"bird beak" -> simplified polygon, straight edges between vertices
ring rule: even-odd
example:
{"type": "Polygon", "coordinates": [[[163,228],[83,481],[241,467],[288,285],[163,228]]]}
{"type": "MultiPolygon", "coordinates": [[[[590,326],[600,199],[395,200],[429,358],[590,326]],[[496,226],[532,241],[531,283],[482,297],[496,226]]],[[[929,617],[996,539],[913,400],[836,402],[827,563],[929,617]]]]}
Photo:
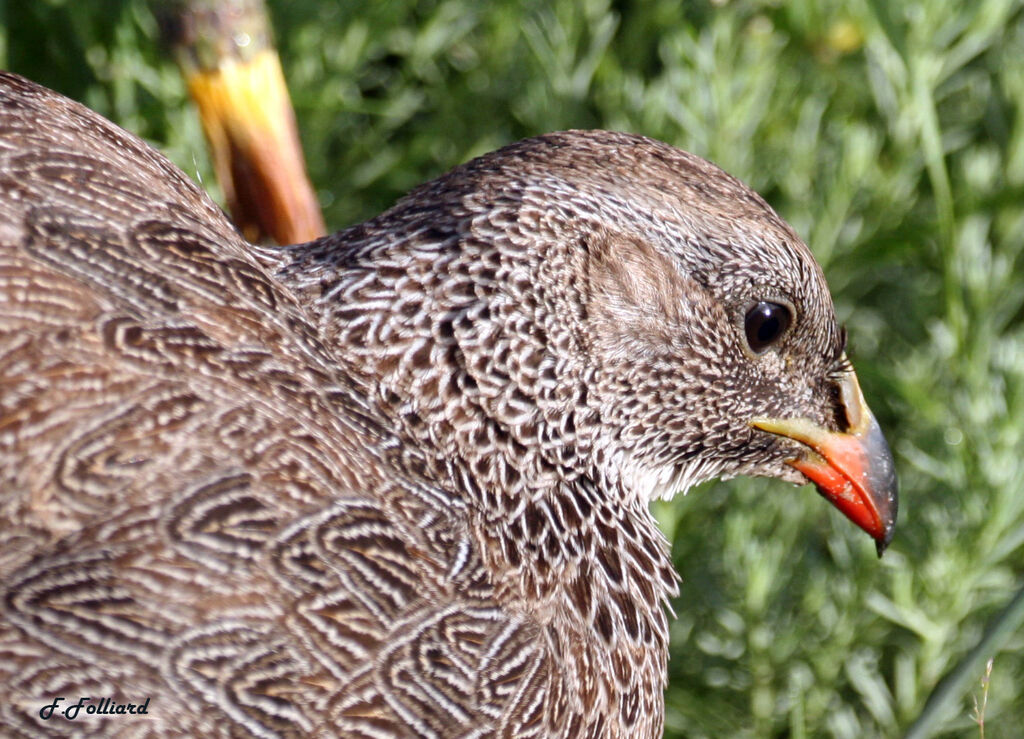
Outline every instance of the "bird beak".
{"type": "Polygon", "coordinates": [[[819,492],[853,522],[874,537],[879,557],[891,541],[898,510],[897,485],[892,454],[876,420],[864,401],[855,373],[851,370],[843,374],[839,382],[839,401],[846,413],[847,429],[844,433],[832,431],[803,418],[787,419],[756,418],[750,422],[753,427],[797,441],[809,447],[803,456],[786,462],[815,484],[819,492]]]}

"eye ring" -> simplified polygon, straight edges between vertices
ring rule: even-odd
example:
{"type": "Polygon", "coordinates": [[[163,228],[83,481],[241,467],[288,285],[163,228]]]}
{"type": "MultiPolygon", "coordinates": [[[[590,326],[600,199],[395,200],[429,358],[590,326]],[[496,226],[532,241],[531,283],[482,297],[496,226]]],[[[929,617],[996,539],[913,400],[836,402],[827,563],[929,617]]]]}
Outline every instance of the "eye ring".
{"type": "Polygon", "coordinates": [[[755,354],[761,354],[781,340],[793,322],[793,312],[789,307],[783,304],[770,301],[759,301],[747,310],[744,319],[744,331],[747,343],[751,351],[755,354]]]}

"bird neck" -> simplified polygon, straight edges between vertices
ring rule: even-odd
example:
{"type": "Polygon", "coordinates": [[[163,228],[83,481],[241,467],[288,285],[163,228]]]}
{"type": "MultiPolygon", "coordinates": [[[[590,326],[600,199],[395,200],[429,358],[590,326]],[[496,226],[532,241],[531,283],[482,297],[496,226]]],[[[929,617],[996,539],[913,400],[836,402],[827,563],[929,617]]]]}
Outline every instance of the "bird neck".
{"type": "Polygon", "coordinates": [[[602,432],[599,404],[590,391],[598,370],[579,358],[588,356],[580,315],[586,303],[579,286],[559,275],[572,270],[543,274],[559,256],[547,253],[545,264],[521,263],[469,241],[403,244],[390,240],[379,247],[372,222],[296,249],[279,276],[317,315],[321,337],[336,357],[344,376],[374,405],[383,423],[418,453],[425,483],[438,487],[451,498],[450,510],[462,510],[500,598],[557,614],[583,633],[596,634],[609,645],[647,645],[637,653],[662,654],[668,646],[665,607],[677,584],[665,541],[642,498],[614,473],[602,432]]]}

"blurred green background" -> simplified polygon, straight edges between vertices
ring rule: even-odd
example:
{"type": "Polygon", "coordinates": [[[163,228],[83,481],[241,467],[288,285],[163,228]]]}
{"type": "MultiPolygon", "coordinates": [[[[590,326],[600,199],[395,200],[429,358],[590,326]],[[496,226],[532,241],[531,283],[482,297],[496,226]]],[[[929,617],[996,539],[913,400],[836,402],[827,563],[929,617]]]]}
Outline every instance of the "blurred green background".
{"type": "MultiPolygon", "coordinates": [[[[746,479],[709,485],[657,509],[684,580],[675,608],[666,737],[876,737],[911,736],[982,736],[972,700],[986,697],[984,737],[1024,735],[1024,599],[1004,610],[1024,584],[1024,3],[1020,0],[832,0],[493,2],[470,0],[341,3],[280,1],[270,7],[315,186],[331,229],[374,215],[413,186],[468,158],[527,135],[558,129],[600,127],[645,133],[707,157],[755,187],[803,235],[825,268],[866,394],[893,446],[902,485],[900,521],[894,544],[879,563],[871,541],[807,489],[746,479]],[[987,694],[980,685],[988,658],[994,658],[987,694]],[[945,676],[949,690],[927,701],[945,676]]],[[[0,65],[66,93],[150,141],[206,186],[214,181],[199,126],[176,68],[156,46],[156,24],[144,0],[0,2],[0,65]]]]}

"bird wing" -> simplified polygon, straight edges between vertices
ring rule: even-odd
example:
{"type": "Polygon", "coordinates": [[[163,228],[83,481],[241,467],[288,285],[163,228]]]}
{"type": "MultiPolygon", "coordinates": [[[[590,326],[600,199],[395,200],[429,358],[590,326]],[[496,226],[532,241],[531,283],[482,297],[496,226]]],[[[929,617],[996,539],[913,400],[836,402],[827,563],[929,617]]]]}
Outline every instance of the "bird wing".
{"type": "Polygon", "coordinates": [[[0,690],[0,724],[25,737],[79,731],[86,720],[105,735],[140,731],[122,716],[43,720],[40,710],[60,696],[57,715],[81,696],[146,706],[147,732],[192,735],[465,735],[505,725],[529,735],[549,670],[535,624],[494,604],[475,545],[449,511],[451,503],[420,475],[416,449],[400,443],[338,373],[300,304],[258,264],[218,208],[175,167],[139,140],[73,102],[10,74],[0,77],[0,690]]]}

